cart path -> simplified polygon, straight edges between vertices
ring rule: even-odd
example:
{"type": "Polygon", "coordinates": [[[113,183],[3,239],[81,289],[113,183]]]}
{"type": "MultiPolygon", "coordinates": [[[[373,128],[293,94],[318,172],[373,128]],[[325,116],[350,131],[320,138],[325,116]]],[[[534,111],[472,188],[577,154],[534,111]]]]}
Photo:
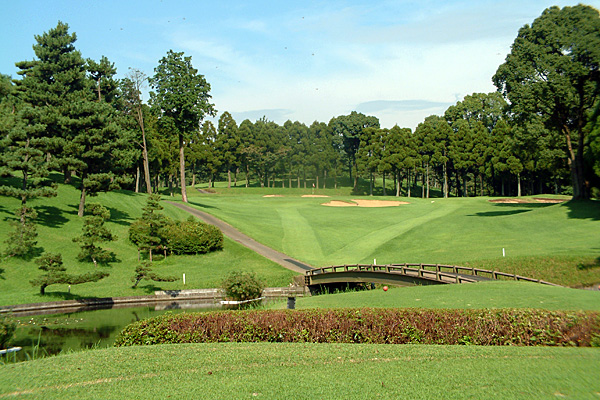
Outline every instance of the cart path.
{"type": "Polygon", "coordinates": [[[207,223],[218,227],[222,231],[224,235],[250,249],[278,264],[288,269],[302,274],[314,268],[307,264],[292,258],[287,255],[277,251],[258,242],[244,234],[225,222],[209,214],[184,204],[168,201],[166,202],[177,207],[197,217],[207,223]]]}

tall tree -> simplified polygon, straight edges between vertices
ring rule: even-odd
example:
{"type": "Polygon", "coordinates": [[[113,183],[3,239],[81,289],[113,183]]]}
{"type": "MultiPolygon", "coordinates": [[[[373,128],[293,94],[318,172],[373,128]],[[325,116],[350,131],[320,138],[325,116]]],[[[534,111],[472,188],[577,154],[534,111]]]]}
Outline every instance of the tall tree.
{"type": "Polygon", "coordinates": [[[449,193],[448,170],[450,141],[453,132],[446,120],[436,115],[433,115],[428,117],[416,127],[415,133],[422,148],[427,155],[430,163],[441,171],[442,189],[443,197],[447,198],[449,193]]]}
{"type": "Polygon", "coordinates": [[[214,105],[210,103],[210,85],[205,79],[203,75],[198,74],[198,70],[192,67],[191,57],[184,57],[183,52],[176,52],[169,50],[166,56],[159,61],[159,65],[155,69],[155,74],[149,78],[150,85],[154,91],[150,93],[150,104],[159,117],[160,123],[169,129],[170,133],[178,138],[179,148],[181,192],[183,201],[187,202],[185,171],[185,157],[184,150],[186,139],[193,131],[198,130],[201,122],[206,115],[215,116],[216,112],[214,105]]]}
{"type": "Polygon", "coordinates": [[[215,142],[216,149],[220,156],[221,162],[227,171],[228,183],[228,188],[231,188],[231,174],[232,168],[236,168],[239,164],[238,164],[240,156],[239,154],[240,140],[238,134],[238,127],[235,121],[229,112],[225,111],[220,117],[218,121],[218,129],[217,138],[215,142]]]}
{"type": "MultiPolygon", "coordinates": [[[[344,150],[348,157],[350,178],[356,170],[356,154],[360,146],[360,137],[364,130],[369,127],[376,128],[380,127],[378,118],[373,116],[367,116],[363,114],[352,111],[350,115],[340,116],[334,118],[330,120],[329,125],[337,135],[343,138],[344,150]]],[[[355,173],[354,176],[354,189],[357,189],[358,180],[355,173]]]]}
{"type": "Polygon", "coordinates": [[[530,115],[542,115],[548,128],[560,131],[565,139],[565,149],[571,174],[573,193],[574,198],[589,198],[589,190],[585,183],[583,156],[585,152],[586,141],[584,128],[587,124],[591,109],[595,106],[600,90],[600,15],[596,9],[582,4],[572,7],[552,7],[547,9],[531,25],[526,25],[520,29],[504,64],[499,67],[493,79],[498,89],[509,99],[512,111],[524,120],[530,115]]]}
{"type": "Polygon", "coordinates": [[[152,194],[152,188],[150,174],[149,160],[146,133],[144,110],[144,106],[141,97],[142,89],[147,77],[143,72],[137,69],[130,69],[127,77],[121,80],[121,91],[124,103],[124,111],[129,115],[133,116],[141,132],[141,141],[138,142],[142,150],[144,178],[145,182],[146,190],[148,194],[152,194]]]}

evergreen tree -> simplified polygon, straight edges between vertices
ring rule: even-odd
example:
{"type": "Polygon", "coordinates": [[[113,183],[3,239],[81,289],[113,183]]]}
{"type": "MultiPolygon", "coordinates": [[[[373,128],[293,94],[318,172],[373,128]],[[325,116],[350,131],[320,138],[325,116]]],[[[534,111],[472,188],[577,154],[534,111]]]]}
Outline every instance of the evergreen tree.
{"type": "Polygon", "coordinates": [[[524,121],[530,116],[541,116],[548,129],[559,131],[564,138],[564,148],[571,174],[573,197],[585,199],[589,197],[589,189],[585,182],[584,157],[587,143],[585,127],[600,94],[600,28],[600,13],[590,6],[578,5],[577,6],[560,8],[555,6],[547,9],[530,25],[526,25],[521,28],[504,63],[498,69],[493,78],[495,84],[505,97],[509,99],[512,112],[524,121]]]}
{"type": "Polygon", "coordinates": [[[29,282],[34,286],[40,286],[40,295],[45,295],[45,291],[48,286],[55,284],[65,284],[74,285],[91,282],[95,282],[108,276],[109,274],[105,272],[96,271],[89,273],[78,275],[71,275],[66,273],[66,267],[64,267],[61,254],[55,254],[45,253],[40,258],[36,259],[36,263],[39,265],[39,269],[46,272],[45,273],[29,282]]]}
{"type": "Polygon", "coordinates": [[[156,274],[152,269],[153,265],[151,261],[145,261],[136,267],[135,274],[131,279],[134,283],[132,288],[136,288],[140,281],[145,280],[150,280],[158,282],[172,282],[178,280],[179,278],[172,276],[164,276],[156,274]]]}
{"type": "Polygon", "coordinates": [[[84,218],[84,222],[81,235],[72,240],[81,243],[81,251],[78,256],[79,261],[92,261],[96,267],[98,263],[105,264],[115,259],[115,254],[98,246],[97,244],[116,240],[116,236],[111,233],[104,225],[110,218],[110,211],[98,203],[89,203],[86,207],[87,214],[84,218]]]}
{"type": "Polygon", "coordinates": [[[213,105],[209,101],[210,84],[206,81],[203,75],[198,74],[198,70],[192,67],[191,57],[184,57],[182,52],[175,52],[169,50],[166,56],[162,58],[155,70],[155,74],[149,79],[150,85],[155,91],[150,93],[150,104],[159,118],[159,122],[170,135],[177,137],[179,145],[180,177],[182,200],[187,203],[185,172],[185,156],[184,152],[185,144],[190,134],[198,129],[200,123],[206,115],[214,116],[216,112],[213,105]]]}
{"type": "Polygon", "coordinates": [[[140,251],[148,251],[150,261],[152,261],[152,251],[158,249],[165,248],[165,241],[160,234],[160,230],[170,223],[170,219],[157,211],[164,209],[160,204],[160,195],[154,193],[148,196],[146,204],[142,210],[142,216],[131,224],[129,231],[129,240],[137,246],[138,250],[138,260],[140,251]]]}

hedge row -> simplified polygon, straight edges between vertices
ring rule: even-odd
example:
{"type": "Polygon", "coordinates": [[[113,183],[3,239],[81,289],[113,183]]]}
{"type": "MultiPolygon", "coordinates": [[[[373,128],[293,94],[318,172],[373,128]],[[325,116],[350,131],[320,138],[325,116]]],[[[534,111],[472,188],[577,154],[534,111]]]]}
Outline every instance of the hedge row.
{"type": "Polygon", "coordinates": [[[170,314],[136,322],[126,327],[118,336],[115,346],[142,345],[173,343],[230,342],[298,342],[403,344],[410,343],[433,344],[513,345],[526,346],[544,345],[549,346],[600,346],[600,312],[568,312],[518,309],[450,310],[422,309],[341,309],[234,311],[174,315],[170,314]]]}

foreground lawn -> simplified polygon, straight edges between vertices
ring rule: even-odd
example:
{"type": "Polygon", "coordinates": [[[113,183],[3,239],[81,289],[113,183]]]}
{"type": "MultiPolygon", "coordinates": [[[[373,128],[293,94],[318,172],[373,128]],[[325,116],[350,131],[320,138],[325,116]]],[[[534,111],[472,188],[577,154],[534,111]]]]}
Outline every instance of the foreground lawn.
{"type": "Polygon", "coordinates": [[[224,343],[220,344],[171,345],[104,349],[71,354],[0,367],[0,398],[99,399],[201,398],[206,399],[321,399],[326,398],[355,399],[386,398],[477,399],[595,398],[600,391],[600,351],[593,348],[536,348],[461,346],[302,344],[224,343]]]}
{"type": "MultiPolygon", "coordinates": [[[[600,202],[571,202],[560,204],[506,204],[490,203],[488,198],[457,198],[443,199],[399,198],[411,204],[384,208],[340,207],[326,207],[321,204],[333,200],[349,201],[357,196],[341,196],[335,191],[322,189],[314,192],[331,198],[302,198],[296,189],[278,190],[284,197],[265,197],[256,189],[218,190],[224,193],[209,194],[191,193],[190,204],[224,220],[260,242],[316,267],[339,264],[369,263],[397,263],[401,262],[463,264],[504,270],[571,286],[589,285],[600,281],[600,202]],[[501,256],[504,248],[506,257],[501,256]]],[[[277,194],[277,189],[270,188],[261,193],[277,194]]],[[[399,200],[392,197],[374,199],[399,200]]]]}
{"type": "MultiPolygon", "coordinates": [[[[255,272],[270,286],[287,286],[291,281],[294,273],[245,248],[236,242],[226,239],[223,251],[194,256],[170,256],[165,260],[160,256],[155,257],[155,273],[177,276],[180,280],[173,282],[142,281],[136,290],[131,288],[131,279],[138,264],[136,247],[128,241],[128,229],[131,222],[141,216],[141,209],[145,204],[147,196],[125,191],[105,193],[89,198],[87,202],[99,202],[111,211],[111,220],[105,225],[119,237],[117,241],[102,244],[117,255],[118,261],[106,266],[97,267],[110,273],[109,277],[98,282],[72,286],[70,293],[67,285],[53,285],[48,287],[46,296],[39,296],[39,287],[34,287],[28,282],[42,273],[33,259],[44,251],[61,253],[68,273],[77,274],[93,271],[93,263],[78,262],[79,244],[72,241],[73,237],[80,235],[84,221],[76,215],[80,192],[68,185],[59,185],[58,197],[31,201],[38,211],[38,245],[32,250],[32,260],[5,259],[0,262],[0,305],[42,302],[89,297],[106,297],[131,296],[152,294],[156,290],[168,290],[190,288],[206,288],[219,287],[224,277],[231,271],[241,269],[255,272]],[[186,284],[184,288],[181,277],[186,273],[186,284]]],[[[0,196],[0,251],[4,250],[4,242],[8,234],[13,228],[9,226],[13,210],[20,204],[17,200],[0,196]]],[[[187,219],[190,215],[167,203],[163,203],[163,213],[176,220],[187,219]]]]}
{"type": "MultiPolygon", "coordinates": [[[[390,288],[386,293],[381,289],[297,298],[295,307],[299,309],[310,308],[349,308],[372,307],[409,308],[455,308],[464,309],[501,308],[533,308],[551,310],[600,311],[600,291],[583,290],[521,282],[495,282],[454,285],[421,286],[390,288]]],[[[287,303],[281,302],[270,304],[269,308],[285,308],[287,303]]]]}

